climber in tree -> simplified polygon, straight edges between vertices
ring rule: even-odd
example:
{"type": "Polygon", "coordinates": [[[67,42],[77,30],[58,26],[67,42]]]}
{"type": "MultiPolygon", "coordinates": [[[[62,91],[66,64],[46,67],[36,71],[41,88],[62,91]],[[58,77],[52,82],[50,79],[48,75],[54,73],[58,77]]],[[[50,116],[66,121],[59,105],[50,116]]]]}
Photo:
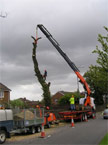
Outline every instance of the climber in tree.
{"type": "Polygon", "coordinates": [[[44,79],[45,81],[47,76],[47,71],[45,69],[43,77],[44,79]]]}

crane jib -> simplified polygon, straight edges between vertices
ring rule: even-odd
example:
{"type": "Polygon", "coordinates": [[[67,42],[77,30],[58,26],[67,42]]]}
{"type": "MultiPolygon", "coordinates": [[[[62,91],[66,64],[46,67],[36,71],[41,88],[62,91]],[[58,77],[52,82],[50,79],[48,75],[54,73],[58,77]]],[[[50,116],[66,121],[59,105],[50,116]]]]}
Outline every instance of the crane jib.
{"type": "Polygon", "coordinates": [[[67,53],[64,53],[60,47],[59,43],[55,40],[46,28],[42,25],[38,25],[36,26],[40,28],[40,29],[45,35],[53,45],[57,50],[63,57],[67,62],[69,65],[73,70],[74,71],[79,71],[79,70],[75,65],[68,57],[66,54],[67,53]]]}
{"type": "Polygon", "coordinates": [[[64,53],[60,47],[59,43],[55,40],[46,28],[41,24],[37,25],[37,28],[38,26],[41,31],[42,31],[52,44],[62,56],[73,70],[80,80],[83,85],[84,85],[84,89],[86,89],[87,93],[88,97],[89,96],[91,92],[89,87],[87,83],[83,77],[84,76],[80,76],[82,75],[78,72],[80,72],[78,68],[76,66],[69,58],[66,54],[67,53],[64,53]]]}

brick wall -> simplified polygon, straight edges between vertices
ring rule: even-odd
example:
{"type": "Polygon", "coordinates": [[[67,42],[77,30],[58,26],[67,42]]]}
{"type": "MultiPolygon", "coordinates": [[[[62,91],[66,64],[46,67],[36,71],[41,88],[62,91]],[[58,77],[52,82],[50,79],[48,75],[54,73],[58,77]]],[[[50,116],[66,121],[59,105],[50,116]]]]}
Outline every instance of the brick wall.
{"type": "Polygon", "coordinates": [[[8,91],[4,91],[4,97],[0,99],[0,104],[5,104],[6,103],[7,105],[10,101],[10,92],[8,91]]]}
{"type": "Polygon", "coordinates": [[[64,97],[64,95],[58,92],[58,94],[57,92],[54,96],[53,94],[52,100],[52,104],[57,105],[59,100],[63,95],[64,97]]]}

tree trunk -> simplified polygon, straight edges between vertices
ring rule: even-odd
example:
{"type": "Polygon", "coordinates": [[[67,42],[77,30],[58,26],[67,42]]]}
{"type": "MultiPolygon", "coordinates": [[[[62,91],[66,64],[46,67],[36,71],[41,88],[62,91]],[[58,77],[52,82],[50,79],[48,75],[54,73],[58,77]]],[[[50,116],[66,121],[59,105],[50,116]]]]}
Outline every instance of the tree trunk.
{"type": "Polygon", "coordinates": [[[37,42],[39,38],[36,40],[32,35],[32,37],[34,41],[32,44],[33,44],[32,57],[33,62],[34,66],[35,75],[38,79],[38,80],[42,87],[44,100],[45,106],[50,106],[51,104],[51,95],[49,87],[50,87],[50,83],[46,83],[45,80],[42,75],[39,69],[38,62],[36,56],[36,54],[37,42]]]}

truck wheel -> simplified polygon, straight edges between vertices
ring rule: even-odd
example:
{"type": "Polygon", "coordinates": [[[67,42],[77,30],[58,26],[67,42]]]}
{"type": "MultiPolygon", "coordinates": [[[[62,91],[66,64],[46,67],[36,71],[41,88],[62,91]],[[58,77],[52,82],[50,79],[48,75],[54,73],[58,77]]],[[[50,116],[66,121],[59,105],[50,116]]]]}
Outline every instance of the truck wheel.
{"type": "Polygon", "coordinates": [[[3,130],[1,130],[0,133],[0,144],[4,143],[6,140],[6,132],[3,130]]]}
{"type": "Polygon", "coordinates": [[[83,113],[82,116],[81,121],[84,121],[85,119],[85,115],[83,113]]]}
{"type": "Polygon", "coordinates": [[[50,122],[49,124],[48,122],[47,127],[50,128],[51,126],[50,122]]]}
{"type": "Polygon", "coordinates": [[[41,127],[39,125],[36,129],[37,133],[40,133],[41,131],[41,127]]]}
{"type": "Polygon", "coordinates": [[[34,134],[35,134],[36,130],[35,131],[35,127],[32,127],[31,129],[31,133],[34,134]]]}
{"type": "Polygon", "coordinates": [[[96,117],[96,113],[95,112],[92,114],[92,118],[95,118],[96,117]]]}

